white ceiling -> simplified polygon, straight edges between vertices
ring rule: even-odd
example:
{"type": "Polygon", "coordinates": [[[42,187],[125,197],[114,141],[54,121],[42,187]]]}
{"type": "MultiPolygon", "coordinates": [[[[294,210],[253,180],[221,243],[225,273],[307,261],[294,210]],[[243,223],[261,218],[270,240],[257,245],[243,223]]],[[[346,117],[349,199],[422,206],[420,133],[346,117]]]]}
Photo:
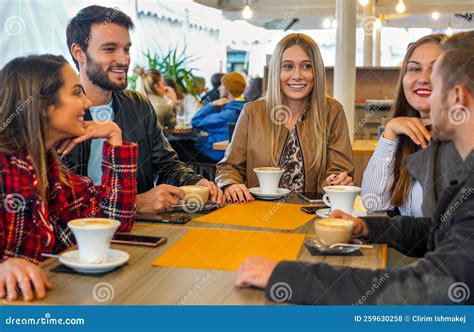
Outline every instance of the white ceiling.
{"type": "MultiPolygon", "coordinates": [[[[474,0],[404,0],[407,11],[403,14],[399,14],[394,10],[399,0],[375,0],[375,16],[384,15],[384,26],[409,28],[413,27],[446,29],[449,23],[453,29],[474,29],[474,17],[470,22],[462,18],[456,17],[455,14],[465,14],[469,13],[474,16],[474,0]],[[439,20],[432,20],[431,15],[432,11],[437,11],[441,14],[439,20]]],[[[248,20],[250,24],[269,29],[284,29],[295,19],[299,20],[292,25],[291,29],[321,29],[324,18],[335,18],[335,0],[248,0],[253,13],[252,19],[248,20]]],[[[236,20],[243,19],[241,13],[247,0],[193,0],[198,3],[222,10],[224,17],[230,20],[236,20]]],[[[358,5],[358,18],[363,19],[363,7],[358,5]]]]}

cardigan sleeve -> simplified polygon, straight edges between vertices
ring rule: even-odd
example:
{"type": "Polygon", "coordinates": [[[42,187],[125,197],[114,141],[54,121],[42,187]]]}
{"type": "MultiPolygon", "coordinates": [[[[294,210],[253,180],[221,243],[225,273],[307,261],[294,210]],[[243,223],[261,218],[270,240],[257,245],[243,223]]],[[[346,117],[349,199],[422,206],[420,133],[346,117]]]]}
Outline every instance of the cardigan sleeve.
{"type": "Polygon", "coordinates": [[[130,231],[133,226],[136,213],[136,209],[135,204],[137,192],[136,176],[137,172],[137,165],[138,145],[125,142],[120,146],[114,146],[105,142],[103,147],[102,174],[102,184],[99,186],[94,186],[91,179],[68,172],[67,175],[71,184],[74,199],[70,206],[77,211],[81,217],[103,217],[115,219],[121,222],[119,231],[130,231]]]}
{"type": "Polygon", "coordinates": [[[395,157],[395,153],[397,148],[398,140],[393,141],[387,139],[382,136],[379,141],[376,149],[368,164],[363,176],[361,194],[362,200],[366,208],[370,211],[378,211],[393,210],[394,207],[390,204],[391,196],[390,189],[392,185],[394,177],[393,174],[395,157]]]}
{"type": "Polygon", "coordinates": [[[244,106],[244,110],[241,112],[235,128],[231,143],[226,150],[224,157],[221,161],[217,163],[216,178],[216,182],[219,188],[221,188],[233,184],[241,184],[245,183],[246,179],[247,155],[248,130],[249,122],[249,116],[244,106]]]}

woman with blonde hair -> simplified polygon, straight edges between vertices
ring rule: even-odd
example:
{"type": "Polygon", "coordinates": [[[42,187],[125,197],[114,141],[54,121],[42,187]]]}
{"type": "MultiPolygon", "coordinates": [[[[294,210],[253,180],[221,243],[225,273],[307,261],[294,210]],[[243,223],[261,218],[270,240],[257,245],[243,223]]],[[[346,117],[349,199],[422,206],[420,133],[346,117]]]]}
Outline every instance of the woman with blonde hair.
{"type": "Polygon", "coordinates": [[[141,79],[140,83],[142,92],[144,92],[151,102],[157,116],[158,125],[163,129],[168,128],[174,128],[176,124],[176,112],[173,105],[173,101],[167,96],[164,79],[159,70],[154,69],[150,69],[146,71],[139,67],[135,69],[135,71],[141,79]]]}
{"type": "Polygon", "coordinates": [[[75,240],[67,224],[72,219],[87,217],[105,217],[122,221],[118,231],[130,231],[133,225],[136,212],[135,204],[137,187],[136,181],[138,146],[134,144],[123,142],[121,129],[112,121],[106,122],[84,121],[85,110],[92,105],[85,95],[76,72],[62,56],[42,55],[16,58],[5,65],[0,74],[0,277],[0,297],[15,301],[18,297],[16,288],[19,284],[24,300],[42,298],[51,285],[41,268],[36,265],[43,260],[42,253],[56,254],[74,245],[75,240]],[[95,186],[90,178],[77,175],[64,168],[56,152],[58,148],[67,150],[70,144],[76,144],[94,138],[104,138],[102,169],[102,186],[95,186]]]}
{"type": "Polygon", "coordinates": [[[427,100],[431,94],[431,85],[430,76],[434,63],[442,51],[441,47],[448,37],[443,34],[431,34],[423,37],[410,45],[404,58],[401,69],[394,103],[391,112],[391,119],[386,125],[377,147],[364,173],[361,194],[363,203],[369,211],[399,210],[400,214],[418,217],[431,215],[434,211],[422,210],[423,197],[428,198],[431,202],[430,206],[434,209],[436,198],[435,192],[441,193],[445,175],[442,174],[450,168],[449,164],[460,158],[455,149],[450,148],[449,144],[443,144],[443,159],[430,161],[430,165],[419,168],[415,164],[422,165],[422,159],[417,152],[427,147],[431,140],[430,123],[430,108],[427,100]],[[423,181],[426,188],[421,185],[423,181]],[[416,159],[421,160],[417,164],[416,159]]]}
{"type": "Polygon", "coordinates": [[[223,189],[228,201],[241,202],[254,200],[247,188],[258,186],[258,181],[253,169],[257,167],[271,166],[282,167],[284,172],[279,186],[298,192],[321,192],[324,185],[352,184],[353,160],[347,122],[342,106],[334,99],[326,95],[326,81],[323,61],[317,44],[309,36],[302,34],[290,34],[281,40],[274,51],[269,67],[268,87],[266,98],[246,104],[236,125],[232,140],[222,161],[217,164],[217,174],[216,181],[219,187],[223,189]]]}

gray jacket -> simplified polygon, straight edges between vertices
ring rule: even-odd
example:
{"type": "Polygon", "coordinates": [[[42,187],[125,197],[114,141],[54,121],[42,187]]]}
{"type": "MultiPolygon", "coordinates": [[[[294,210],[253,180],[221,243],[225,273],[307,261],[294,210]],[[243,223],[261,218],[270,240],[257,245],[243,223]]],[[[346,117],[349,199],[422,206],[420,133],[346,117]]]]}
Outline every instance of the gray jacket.
{"type": "Polygon", "coordinates": [[[445,190],[451,179],[455,178],[463,172],[463,162],[453,143],[449,142],[434,141],[426,148],[418,151],[406,157],[405,162],[407,169],[414,178],[421,184],[423,191],[423,199],[422,208],[423,216],[428,217],[432,217],[434,213],[437,202],[442,192],[445,190]]]}
{"type": "Polygon", "coordinates": [[[266,294],[269,299],[280,300],[282,286],[285,288],[286,300],[293,303],[308,304],[474,304],[474,296],[469,296],[474,286],[474,150],[464,163],[466,172],[450,182],[438,200],[433,218],[416,218],[405,216],[389,217],[372,217],[364,218],[369,228],[369,242],[385,243],[407,255],[421,258],[414,263],[399,269],[386,269],[372,270],[343,267],[335,267],[325,264],[312,264],[301,262],[290,262],[286,261],[279,263],[272,274],[266,289],[266,294]]]}

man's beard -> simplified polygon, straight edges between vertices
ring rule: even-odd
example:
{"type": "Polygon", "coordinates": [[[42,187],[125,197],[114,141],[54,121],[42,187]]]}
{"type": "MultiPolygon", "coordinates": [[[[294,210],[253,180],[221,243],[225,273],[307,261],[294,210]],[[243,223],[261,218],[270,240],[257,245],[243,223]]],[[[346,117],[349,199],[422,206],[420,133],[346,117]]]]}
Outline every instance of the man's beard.
{"type": "Polygon", "coordinates": [[[125,73],[125,80],[122,84],[117,84],[108,79],[107,73],[100,66],[100,65],[93,61],[93,59],[86,53],[86,58],[88,64],[86,68],[86,73],[88,78],[93,84],[98,86],[103,89],[109,91],[121,91],[127,87],[128,82],[126,74],[128,71],[128,67],[126,68],[125,73]]]}
{"type": "MultiPolygon", "coordinates": [[[[450,140],[449,134],[447,131],[447,125],[449,125],[448,109],[449,107],[445,101],[444,100],[443,104],[439,110],[441,112],[443,112],[442,116],[442,120],[439,120],[438,123],[432,123],[432,140],[446,141],[450,140]]],[[[431,112],[433,111],[432,109],[431,112]]]]}

